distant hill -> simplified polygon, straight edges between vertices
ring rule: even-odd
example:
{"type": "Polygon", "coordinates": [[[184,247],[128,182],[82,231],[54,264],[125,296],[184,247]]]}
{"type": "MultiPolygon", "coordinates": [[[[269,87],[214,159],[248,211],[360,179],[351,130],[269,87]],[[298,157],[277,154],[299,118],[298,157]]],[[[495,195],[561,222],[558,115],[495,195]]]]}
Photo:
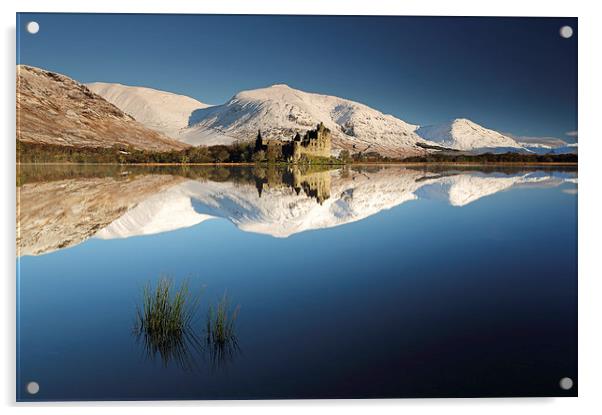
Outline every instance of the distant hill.
{"type": "Polygon", "coordinates": [[[500,148],[504,151],[523,148],[523,146],[512,138],[498,132],[481,126],[468,119],[463,118],[459,118],[445,123],[420,127],[415,132],[424,139],[435,143],[441,146],[457,150],[470,151],[481,149],[491,149],[500,148]]]}

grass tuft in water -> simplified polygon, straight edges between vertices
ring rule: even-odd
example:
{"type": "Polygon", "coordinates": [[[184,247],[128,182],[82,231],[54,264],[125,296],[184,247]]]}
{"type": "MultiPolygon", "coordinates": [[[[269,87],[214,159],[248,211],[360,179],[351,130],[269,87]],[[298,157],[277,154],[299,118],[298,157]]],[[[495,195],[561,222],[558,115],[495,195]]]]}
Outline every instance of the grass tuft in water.
{"type": "Polygon", "coordinates": [[[206,341],[209,347],[210,356],[214,366],[220,366],[231,360],[239,349],[235,328],[235,324],[239,313],[239,306],[231,310],[229,298],[225,292],[223,297],[218,301],[216,307],[210,306],[207,314],[206,331],[206,341]]]}
{"type": "Polygon", "coordinates": [[[165,366],[171,360],[175,360],[182,364],[187,357],[191,342],[194,346],[198,342],[190,326],[197,309],[199,301],[199,296],[194,296],[190,293],[187,280],[177,287],[171,278],[161,277],[154,288],[150,282],[144,287],[142,297],[142,305],[138,307],[135,328],[135,333],[143,338],[149,355],[160,354],[165,366]]]}

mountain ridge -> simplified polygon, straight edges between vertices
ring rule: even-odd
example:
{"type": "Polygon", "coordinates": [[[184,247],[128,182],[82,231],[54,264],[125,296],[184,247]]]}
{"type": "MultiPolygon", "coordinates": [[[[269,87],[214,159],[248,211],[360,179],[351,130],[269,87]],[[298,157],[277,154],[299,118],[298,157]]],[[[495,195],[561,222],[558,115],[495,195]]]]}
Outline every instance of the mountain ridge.
{"type": "Polygon", "coordinates": [[[264,138],[292,138],[297,132],[303,133],[321,122],[331,130],[334,151],[345,149],[355,152],[375,151],[389,156],[417,155],[420,151],[416,143],[425,141],[414,133],[417,126],[383,113],[358,102],[332,96],[307,92],[292,88],[284,84],[277,84],[264,88],[241,91],[223,104],[198,110],[191,117],[191,125],[182,136],[183,141],[191,145],[206,144],[228,144],[241,140],[252,140],[260,129],[264,138]]]}
{"type": "Polygon", "coordinates": [[[147,128],[117,107],[91,91],[84,85],[67,76],[26,65],[17,65],[17,84],[16,105],[17,121],[16,132],[17,140],[24,142],[75,147],[94,147],[131,146],[141,150],[164,151],[185,149],[187,145],[147,128]]]}
{"type": "Polygon", "coordinates": [[[290,140],[297,133],[303,134],[321,122],[331,131],[333,156],[344,150],[354,153],[378,153],[382,156],[401,158],[451,150],[473,153],[492,152],[523,152],[536,154],[576,152],[576,147],[556,147],[538,143],[532,146],[519,141],[517,137],[486,128],[466,118],[458,118],[439,124],[420,126],[381,112],[362,103],[339,97],[299,90],[282,83],[260,88],[240,91],[221,105],[209,105],[190,97],[147,87],[131,86],[115,83],[93,82],[85,85],[63,75],[24,65],[18,65],[17,100],[19,119],[17,135],[19,140],[47,144],[99,147],[110,147],[117,144],[155,151],[181,150],[191,145],[227,145],[241,141],[252,141],[260,130],[267,139],[290,140]],[[38,86],[31,88],[32,79],[36,80],[38,86]]]}
{"type": "MultiPolygon", "coordinates": [[[[458,118],[439,124],[420,126],[381,112],[362,103],[334,96],[298,90],[282,83],[238,92],[223,104],[211,106],[182,95],[175,95],[182,99],[189,99],[196,103],[178,125],[158,129],[148,121],[149,115],[144,113],[139,114],[128,106],[111,95],[110,91],[116,88],[126,91],[130,88],[141,88],[160,94],[173,94],[141,87],[129,87],[118,84],[93,83],[92,88],[127,112],[133,113],[136,119],[141,120],[149,127],[168,133],[174,138],[190,145],[206,145],[231,144],[238,141],[251,141],[260,129],[265,138],[285,140],[292,138],[296,133],[303,133],[321,121],[331,130],[333,137],[333,154],[345,149],[351,152],[376,152],[382,155],[396,157],[416,156],[425,152],[445,149],[473,152],[504,152],[508,151],[535,152],[511,136],[486,128],[466,118],[458,118]]],[[[158,108],[150,108],[151,113],[162,113],[158,108]]]]}
{"type": "Polygon", "coordinates": [[[178,140],[179,132],[188,126],[190,115],[196,110],[211,106],[188,96],[141,86],[130,86],[116,83],[93,82],[85,84],[88,88],[125,112],[147,127],[178,140]]]}
{"type": "Polygon", "coordinates": [[[482,148],[497,148],[495,147],[522,149],[522,145],[512,138],[496,131],[484,127],[466,118],[457,118],[443,123],[419,127],[415,132],[424,139],[455,150],[468,151],[476,150],[482,148]]]}
{"type": "MultiPolygon", "coordinates": [[[[415,143],[426,142],[414,133],[418,126],[380,112],[361,103],[333,96],[302,91],[283,84],[276,84],[263,88],[240,91],[223,104],[210,106],[195,100],[199,105],[189,111],[188,126],[183,123],[166,125],[161,128],[150,122],[152,115],[164,111],[171,112],[169,108],[161,109],[157,102],[148,105],[132,105],[133,98],[123,95],[128,93],[133,94],[138,87],[129,87],[118,84],[91,83],[90,88],[147,126],[169,134],[173,138],[191,145],[206,145],[229,144],[238,141],[252,141],[260,129],[265,138],[291,139],[296,133],[304,133],[322,121],[332,132],[334,154],[343,149],[353,152],[365,152],[374,151],[384,155],[400,157],[419,154],[422,150],[415,143]]],[[[162,91],[154,90],[159,94],[172,94],[162,91]]]]}

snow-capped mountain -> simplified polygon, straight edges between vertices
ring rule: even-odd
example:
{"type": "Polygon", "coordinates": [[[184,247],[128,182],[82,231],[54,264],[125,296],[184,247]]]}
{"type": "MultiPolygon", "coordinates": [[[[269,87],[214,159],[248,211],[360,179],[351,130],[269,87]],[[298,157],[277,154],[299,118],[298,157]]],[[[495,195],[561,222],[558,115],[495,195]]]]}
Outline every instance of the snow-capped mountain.
{"type": "Polygon", "coordinates": [[[539,144],[521,143],[525,148],[531,152],[542,155],[545,154],[577,154],[578,150],[578,143],[566,143],[563,145],[553,145],[539,144]]]}
{"type": "Polygon", "coordinates": [[[190,117],[195,110],[208,107],[208,105],[190,97],[144,87],[127,86],[123,84],[95,82],[86,85],[91,91],[99,95],[147,127],[173,138],[178,139],[181,132],[188,127],[190,117]]]}
{"type": "Polygon", "coordinates": [[[557,147],[556,147],[552,149],[552,153],[555,154],[569,154],[567,153],[573,154],[577,154],[578,152],[578,143],[570,143],[565,146],[557,147]]]}
{"type": "Polygon", "coordinates": [[[499,153],[516,151],[543,154],[549,151],[545,143],[535,147],[521,143],[509,134],[504,134],[481,126],[468,119],[462,118],[440,124],[420,127],[374,109],[363,104],[338,97],[301,91],[282,84],[240,92],[224,104],[211,106],[189,97],[148,88],[96,82],[87,84],[88,88],[133,117],[144,126],[187,144],[196,145],[230,144],[236,141],[252,141],[260,129],[264,138],[290,139],[298,132],[302,134],[322,121],[332,132],[333,154],[344,148],[352,152],[374,152],[393,157],[401,157],[423,154],[425,150],[416,144],[423,144],[476,153],[489,152],[499,153]]]}
{"type": "Polygon", "coordinates": [[[423,151],[416,147],[417,142],[427,143],[414,133],[416,126],[356,102],[332,96],[304,92],[282,84],[264,88],[240,92],[223,105],[209,106],[192,98],[147,88],[97,82],[88,84],[88,88],[133,117],[148,128],[158,131],[187,144],[198,145],[230,144],[236,141],[253,140],[260,129],[265,138],[290,139],[297,133],[304,133],[322,121],[331,131],[333,140],[333,151],[347,149],[353,152],[375,151],[384,155],[397,156],[413,155],[423,151]]]}
{"type": "Polygon", "coordinates": [[[514,149],[519,150],[523,149],[522,145],[512,138],[498,132],[481,126],[465,118],[459,118],[445,123],[421,127],[416,130],[417,134],[424,139],[435,143],[441,146],[457,150],[466,151],[472,151],[480,149],[488,149],[502,148],[505,150],[510,150],[514,149]]]}
{"type": "Polygon", "coordinates": [[[554,148],[552,145],[541,143],[531,143],[519,142],[519,143],[522,147],[536,149],[548,150],[554,148]]]}
{"type": "Polygon", "coordinates": [[[195,111],[191,119],[191,126],[178,137],[186,143],[195,145],[228,144],[238,140],[253,140],[260,129],[265,138],[292,138],[296,132],[303,133],[322,122],[331,130],[333,142],[333,150],[347,149],[352,152],[375,151],[385,155],[398,156],[417,154],[420,150],[416,146],[416,142],[426,142],[414,133],[416,126],[356,102],[332,96],[310,93],[295,89],[285,85],[274,85],[270,87],[240,92],[224,104],[195,111]]]}

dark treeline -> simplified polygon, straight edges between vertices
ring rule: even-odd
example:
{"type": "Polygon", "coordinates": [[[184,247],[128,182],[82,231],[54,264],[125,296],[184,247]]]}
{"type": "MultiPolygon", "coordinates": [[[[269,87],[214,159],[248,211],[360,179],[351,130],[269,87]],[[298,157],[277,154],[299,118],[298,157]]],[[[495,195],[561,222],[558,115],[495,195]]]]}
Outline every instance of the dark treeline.
{"type": "Polygon", "coordinates": [[[409,163],[473,163],[477,164],[492,163],[577,163],[578,159],[577,154],[549,154],[541,155],[509,152],[497,154],[489,153],[475,155],[471,154],[450,152],[432,153],[424,155],[402,158],[403,159],[384,156],[376,152],[367,152],[363,153],[356,153],[350,156],[352,162],[357,163],[394,163],[398,162],[409,163]]]}
{"type": "MultiPolygon", "coordinates": [[[[285,160],[272,159],[262,151],[255,151],[254,143],[236,143],[227,146],[223,145],[191,147],[184,150],[164,152],[148,151],[119,146],[105,148],[75,147],[17,141],[16,150],[18,163],[98,163],[117,164],[171,163],[178,164],[201,163],[266,163],[286,164],[285,160]]],[[[342,150],[338,157],[323,158],[317,157],[302,159],[299,164],[337,165],[353,163],[387,163],[398,162],[421,163],[576,163],[578,158],[576,154],[549,154],[543,155],[512,153],[495,154],[489,153],[477,155],[446,153],[435,153],[401,159],[382,156],[375,152],[357,153],[352,155],[346,150],[342,150]]]]}
{"type": "Polygon", "coordinates": [[[184,150],[163,152],[141,150],[123,146],[116,146],[103,148],[99,147],[75,147],[17,141],[17,160],[22,163],[118,163],[122,164],[145,163],[211,163],[234,162],[252,162],[253,147],[248,144],[236,144],[229,146],[191,147],[184,150]]]}
{"type": "Polygon", "coordinates": [[[476,155],[464,154],[437,154],[437,153],[421,156],[410,157],[403,160],[404,162],[435,163],[577,163],[578,159],[577,154],[548,154],[542,155],[518,153],[509,152],[498,154],[488,153],[476,155]]]}
{"type": "MultiPolygon", "coordinates": [[[[125,164],[148,163],[175,163],[179,164],[198,163],[286,163],[286,161],[275,158],[270,158],[268,154],[262,151],[257,152],[253,143],[235,143],[231,145],[223,145],[190,147],[184,150],[163,152],[149,151],[122,146],[116,146],[104,148],[78,147],[65,146],[17,141],[17,161],[21,163],[114,163],[125,164]]],[[[344,164],[345,160],[334,158],[306,157],[301,160],[299,164],[344,164]]]]}

